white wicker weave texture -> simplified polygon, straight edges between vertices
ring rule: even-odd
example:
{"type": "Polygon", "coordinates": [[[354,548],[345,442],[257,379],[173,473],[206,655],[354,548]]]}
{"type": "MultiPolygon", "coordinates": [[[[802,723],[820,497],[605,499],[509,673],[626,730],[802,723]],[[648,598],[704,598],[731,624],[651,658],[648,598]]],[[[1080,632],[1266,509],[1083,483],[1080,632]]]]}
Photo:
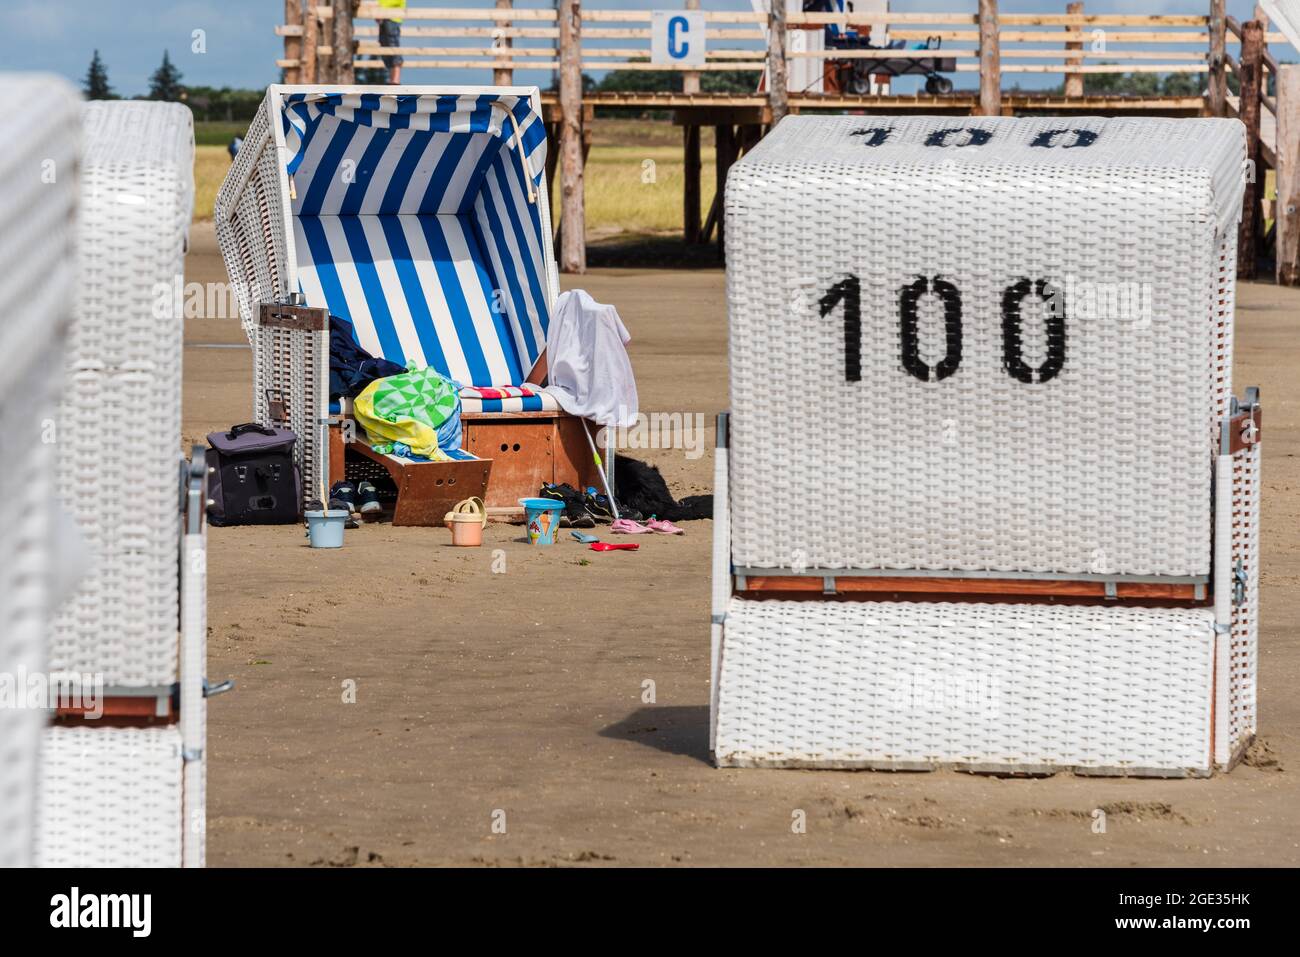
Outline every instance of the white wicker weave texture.
{"type": "Polygon", "coordinates": [[[3,74],[7,95],[0,107],[0,225],[0,325],[6,344],[6,359],[0,366],[0,527],[0,680],[7,689],[0,707],[0,868],[32,863],[38,744],[46,715],[22,699],[27,686],[22,676],[44,672],[57,560],[53,531],[54,449],[45,425],[54,418],[62,345],[72,313],[79,101],[73,88],[58,78],[3,74]]]}
{"type": "Polygon", "coordinates": [[[179,104],[139,102],[94,102],[84,105],[86,145],[83,167],[79,303],[68,355],[69,379],[59,417],[59,490],[91,546],[95,570],[60,615],[50,651],[53,667],[102,674],[108,686],[169,685],[177,676],[178,542],[177,466],[180,443],[183,255],[192,211],[194,154],[191,112],[179,104]]]}
{"type": "Polygon", "coordinates": [[[959,119],[929,117],[788,117],[730,172],[726,195],[731,374],[734,562],[755,567],[947,569],[1189,576],[1209,573],[1210,485],[1216,403],[1230,383],[1212,381],[1217,348],[1225,371],[1231,367],[1231,331],[1219,329],[1220,249],[1240,209],[1244,144],[1241,124],[1229,120],[959,119]]]}
{"type": "Polygon", "coordinates": [[[980,770],[1074,770],[1113,773],[1202,774],[1209,771],[1214,634],[1212,613],[1206,609],[1180,610],[1006,604],[754,601],[732,598],[728,612],[718,697],[716,759],[721,766],[795,766],[923,769],[952,764],[980,770]]]}
{"type": "Polygon", "coordinates": [[[36,860],[40,867],[178,867],[181,863],[182,825],[182,754],[180,729],[174,725],[160,728],[46,728],[41,753],[39,820],[36,860]]]}
{"type": "Polygon", "coordinates": [[[1234,607],[1230,641],[1229,674],[1218,676],[1217,685],[1224,690],[1218,706],[1228,708],[1228,743],[1229,765],[1241,756],[1241,752],[1253,740],[1257,725],[1256,691],[1257,687],[1259,608],[1259,534],[1262,448],[1257,446],[1234,457],[1234,493],[1232,527],[1234,568],[1239,561],[1243,576],[1242,601],[1234,607]]]}

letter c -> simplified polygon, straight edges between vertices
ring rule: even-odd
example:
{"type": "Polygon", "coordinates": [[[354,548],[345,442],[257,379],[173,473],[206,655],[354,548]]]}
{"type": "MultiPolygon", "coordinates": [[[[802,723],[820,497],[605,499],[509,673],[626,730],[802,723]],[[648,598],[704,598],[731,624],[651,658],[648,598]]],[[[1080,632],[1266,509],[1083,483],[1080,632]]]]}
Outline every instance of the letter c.
{"type": "Polygon", "coordinates": [[[675,59],[682,59],[688,56],[690,47],[689,41],[679,40],[679,31],[683,34],[689,33],[689,22],[686,17],[678,15],[669,19],[667,30],[669,56],[675,59]]]}

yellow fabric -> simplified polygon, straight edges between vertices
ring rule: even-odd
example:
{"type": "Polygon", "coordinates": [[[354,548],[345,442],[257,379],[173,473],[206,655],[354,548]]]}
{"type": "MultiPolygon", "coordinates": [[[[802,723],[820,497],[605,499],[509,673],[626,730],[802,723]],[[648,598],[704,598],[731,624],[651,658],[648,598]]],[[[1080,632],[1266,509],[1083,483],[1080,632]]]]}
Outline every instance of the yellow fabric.
{"type": "MultiPolygon", "coordinates": [[[[378,0],[380,6],[387,9],[405,10],[406,6],[406,0],[378,0]]],[[[384,19],[390,19],[401,24],[403,18],[399,17],[387,17],[384,19]]]]}
{"type": "Polygon", "coordinates": [[[385,380],[377,379],[369,384],[353,401],[353,417],[365,430],[373,444],[400,442],[409,447],[413,454],[435,461],[449,461],[449,457],[439,449],[437,429],[413,418],[401,416],[392,421],[377,415],[374,409],[374,393],[384,385],[385,380]]]}

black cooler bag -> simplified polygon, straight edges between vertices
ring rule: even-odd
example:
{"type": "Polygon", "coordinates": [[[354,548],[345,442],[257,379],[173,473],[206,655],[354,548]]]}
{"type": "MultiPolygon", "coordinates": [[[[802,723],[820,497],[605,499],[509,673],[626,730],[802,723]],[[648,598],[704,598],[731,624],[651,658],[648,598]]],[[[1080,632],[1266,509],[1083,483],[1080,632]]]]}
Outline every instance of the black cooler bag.
{"type": "Polygon", "coordinates": [[[206,460],[209,470],[209,497],[208,516],[210,523],[217,526],[296,523],[301,511],[301,478],[292,458],[297,435],[290,430],[247,423],[234,426],[230,431],[209,433],[206,460]]]}

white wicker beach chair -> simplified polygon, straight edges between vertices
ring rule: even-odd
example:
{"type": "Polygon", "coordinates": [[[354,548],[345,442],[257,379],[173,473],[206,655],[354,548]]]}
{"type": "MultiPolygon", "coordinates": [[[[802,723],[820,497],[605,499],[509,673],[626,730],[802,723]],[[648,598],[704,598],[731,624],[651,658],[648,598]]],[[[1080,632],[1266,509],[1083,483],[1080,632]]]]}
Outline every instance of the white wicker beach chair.
{"type": "MultiPolygon", "coordinates": [[[[545,179],[546,138],[537,88],[271,86],[219,193],[214,213],[218,236],[254,355],[254,415],[259,422],[285,424],[298,434],[305,499],[316,497],[344,474],[344,430],[335,428],[350,410],[329,404],[327,313],[349,320],[363,349],[403,365],[429,366],[468,387],[519,386],[528,380],[545,348],[551,308],[558,288],[545,179]],[[261,308],[299,296],[314,314],[261,308]]],[[[536,492],[540,481],[591,481],[588,447],[549,395],[485,400],[463,395],[464,460],[409,467],[405,460],[372,454],[361,433],[353,448],[412,497],[398,496],[395,523],[439,523],[450,502],[481,491],[494,468],[489,505],[536,492]]]]}
{"type": "Polygon", "coordinates": [[[1258,575],[1259,405],[1253,389],[1241,404],[1231,398],[1235,243],[1245,172],[1244,129],[1233,120],[790,117],[733,169],[726,187],[732,412],[720,431],[714,577],[712,747],[719,765],[978,769],[1168,775],[1201,774],[1233,764],[1254,736],[1258,575]]]}
{"type": "Polygon", "coordinates": [[[184,252],[192,213],[194,144],[191,112],[181,104],[93,101],[83,106],[84,144],[80,185],[78,301],[67,353],[67,378],[58,420],[59,491],[88,543],[93,571],[58,616],[48,655],[52,669],[103,679],[102,721],[61,705],[57,722],[45,732],[41,763],[37,859],[42,865],[157,866],[199,865],[203,859],[204,660],[205,652],[203,473],[187,470],[179,497],[184,252]]]}
{"type": "Polygon", "coordinates": [[[63,80],[45,76],[3,74],[7,95],[0,109],[0,191],[0,325],[8,353],[0,371],[0,535],[0,678],[5,699],[0,705],[0,867],[28,865],[33,861],[37,752],[46,713],[25,699],[28,678],[46,672],[46,646],[54,609],[58,566],[54,487],[55,464],[49,424],[54,420],[64,343],[72,312],[75,267],[74,224],[80,108],[76,91],[63,80]]]}

